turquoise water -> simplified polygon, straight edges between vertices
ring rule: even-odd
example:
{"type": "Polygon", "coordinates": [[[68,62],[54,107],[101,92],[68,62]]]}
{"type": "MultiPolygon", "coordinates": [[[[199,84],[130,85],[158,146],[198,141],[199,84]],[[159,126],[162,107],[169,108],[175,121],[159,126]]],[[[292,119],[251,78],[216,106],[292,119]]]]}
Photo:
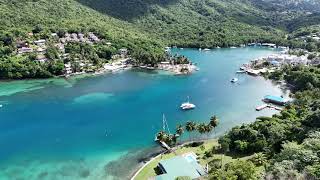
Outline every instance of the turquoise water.
{"type": "Polygon", "coordinates": [[[258,57],[274,53],[276,50],[261,48],[240,48],[238,49],[221,49],[208,52],[201,52],[191,49],[173,50],[177,53],[185,55],[198,64],[200,71],[190,76],[175,76],[161,72],[146,72],[133,70],[93,77],[85,77],[75,80],[67,80],[59,79],[40,81],[27,81],[5,82],[0,83],[0,104],[4,104],[0,111],[0,179],[125,179],[134,169],[141,157],[146,155],[155,146],[153,142],[154,135],[162,126],[162,113],[166,114],[167,120],[172,131],[178,123],[183,123],[189,120],[200,121],[207,121],[213,113],[220,117],[220,124],[214,135],[219,135],[236,125],[254,121],[256,116],[270,115],[276,112],[271,110],[256,112],[255,106],[262,104],[261,98],[267,94],[280,95],[285,93],[272,83],[261,78],[235,74],[241,64],[258,57]],[[197,105],[197,109],[187,112],[179,110],[179,105],[186,100],[187,95],[191,97],[191,101],[197,105]],[[235,84],[230,83],[230,79],[235,77],[240,80],[235,84]]]}

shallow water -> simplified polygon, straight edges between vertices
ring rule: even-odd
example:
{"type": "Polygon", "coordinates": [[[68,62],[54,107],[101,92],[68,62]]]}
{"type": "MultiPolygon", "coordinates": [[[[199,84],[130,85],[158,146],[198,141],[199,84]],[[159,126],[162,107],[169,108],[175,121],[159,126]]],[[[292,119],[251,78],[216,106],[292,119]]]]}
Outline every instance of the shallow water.
{"type": "Polygon", "coordinates": [[[280,95],[285,93],[269,81],[259,77],[235,74],[241,64],[258,57],[274,53],[276,50],[261,48],[240,48],[238,49],[221,49],[208,52],[200,52],[194,49],[174,50],[174,53],[184,54],[198,64],[200,71],[190,76],[174,76],[161,72],[145,72],[137,70],[133,70],[93,77],[85,77],[81,79],[73,80],[56,79],[48,80],[5,82],[0,82],[0,104],[4,104],[0,111],[0,179],[124,179],[132,172],[133,168],[150,149],[155,146],[153,142],[154,135],[162,126],[162,113],[166,114],[167,120],[172,132],[177,124],[184,123],[188,120],[200,121],[207,121],[213,113],[219,116],[220,124],[213,135],[220,135],[233,126],[254,121],[256,116],[270,115],[276,112],[271,110],[256,112],[255,107],[262,104],[261,99],[265,94],[280,95]],[[179,109],[181,102],[185,101],[187,96],[190,96],[190,100],[197,105],[197,109],[186,112],[179,109]],[[237,77],[240,81],[235,84],[229,82],[233,77],[237,77]]]}

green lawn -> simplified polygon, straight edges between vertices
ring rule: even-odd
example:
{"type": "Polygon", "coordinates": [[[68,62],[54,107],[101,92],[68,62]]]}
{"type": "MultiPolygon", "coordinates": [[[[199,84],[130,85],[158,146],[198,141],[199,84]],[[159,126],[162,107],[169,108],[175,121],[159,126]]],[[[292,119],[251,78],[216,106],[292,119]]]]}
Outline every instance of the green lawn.
{"type": "MultiPolygon", "coordinates": [[[[155,169],[160,161],[166,159],[168,159],[177,155],[181,155],[189,152],[193,152],[197,154],[201,165],[205,166],[207,163],[214,159],[220,158],[219,159],[223,158],[223,164],[224,164],[228,163],[234,160],[236,160],[236,158],[232,158],[231,156],[228,156],[220,154],[214,154],[212,157],[208,158],[202,158],[204,157],[204,153],[209,150],[213,148],[211,147],[217,146],[219,145],[217,141],[218,140],[208,140],[203,144],[204,148],[200,146],[196,147],[183,147],[179,148],[173,153],[166,154],[159,157],[152,161],[152,162],[142,169],[142,171],[136,176],[135,180],[146,180],[151,177],[153,177],[157,175],[155,171],[155,169]]],[[[250,158],[250,156],[245,157],[238,158],[244,160],[250,158]]]]}

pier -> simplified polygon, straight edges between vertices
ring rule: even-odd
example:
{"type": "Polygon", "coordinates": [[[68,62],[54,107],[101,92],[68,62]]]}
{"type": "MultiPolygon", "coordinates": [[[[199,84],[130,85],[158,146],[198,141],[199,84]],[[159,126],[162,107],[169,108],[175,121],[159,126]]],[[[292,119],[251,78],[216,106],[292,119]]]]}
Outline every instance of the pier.
{"type": "Polygon", "coordinates": [[[256,107],[256,111],[261,111],[267,108],[272,109],[279,111],[280,111],[283,109],[280,107],[268,104],[264,104],[256,107]]]}

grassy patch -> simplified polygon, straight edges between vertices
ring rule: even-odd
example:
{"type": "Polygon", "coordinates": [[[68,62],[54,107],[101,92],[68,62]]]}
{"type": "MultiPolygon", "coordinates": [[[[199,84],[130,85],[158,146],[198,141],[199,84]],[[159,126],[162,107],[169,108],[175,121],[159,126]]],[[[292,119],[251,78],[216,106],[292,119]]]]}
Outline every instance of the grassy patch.
{"type": "MultiPolygon", "coordinates": [[[[222,163],[223,165],[228,163],[237,159],[232,157],[233,156],[229,156],[221,154],[213,154],[212,157],[205,157],[205,152],[208,151],[212,150],[212,148],[219,145],[217,141],[218,140],[208,140],[202,145],[196,147],[186,146],[178,148],[174,153],[165,154],[155,159],[149,164],[143,168],[141,172],[136,176],[135,180],[145,180],[152,177],[157,176],[156,171],[155,169],[160,161],[163,160],[171,158],[175,156],[184,154],[189,152],[193,152],[197,154],[201,165],[204,166],[211,161],[215,159],[221,159],[222,157],[222,163]]],[[[247,156],[239,158],[245,160],[250,158],[252,156],[247,156]]]]}

